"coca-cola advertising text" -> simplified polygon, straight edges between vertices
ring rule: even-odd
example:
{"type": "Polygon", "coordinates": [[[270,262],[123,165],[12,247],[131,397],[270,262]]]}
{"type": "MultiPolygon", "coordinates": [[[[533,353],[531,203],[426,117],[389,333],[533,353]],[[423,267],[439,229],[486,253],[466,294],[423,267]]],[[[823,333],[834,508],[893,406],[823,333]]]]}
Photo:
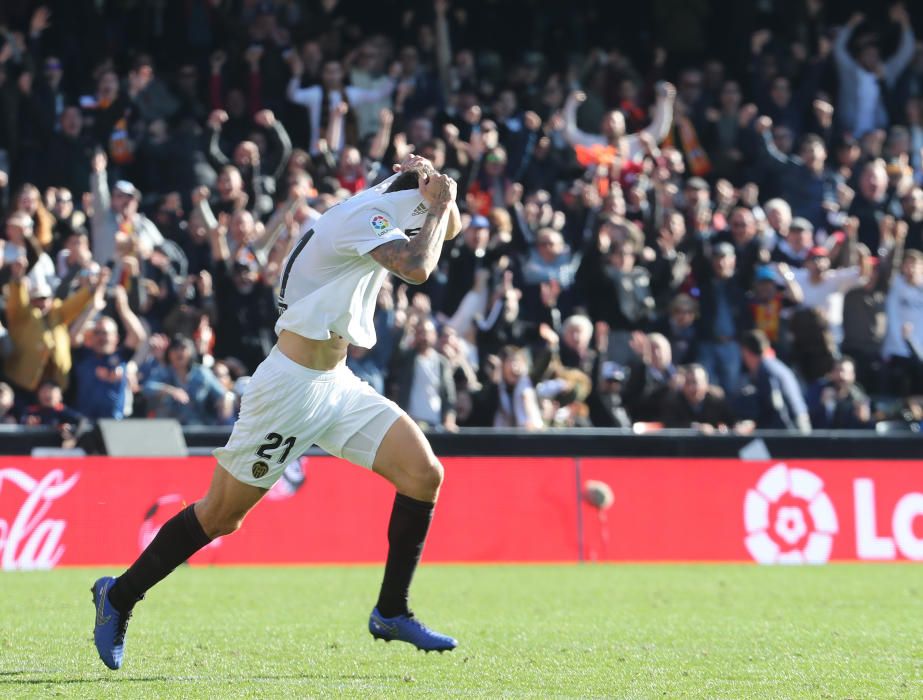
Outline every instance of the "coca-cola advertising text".
{"type": "MultiPolygon", "coordinates": [[[[818,564],[836,560],[923,560],[923,462],[802,460],[753,462],[729,460],[517,458],[445,458],[446,477],[424,558],[432,562],[715,561],[818,564]],[[605,499],[591,497],[587,483],[610,492],[605,499]]],[[[64,565],[121,566],[133,560],[166,520],[206,492],[215,464],[211,458],[165,459],[37,459],[0,457],[0,565],[4,570],[47,569],[64,565]]],[[[394,489],[377,475],[330,457],[305,457],[291,463],[278,483],[248,517],[239,533],[217,540],[194,556],[192,564],[269,564],[382,562],[387,551],[386,533],[394,489]]]]}

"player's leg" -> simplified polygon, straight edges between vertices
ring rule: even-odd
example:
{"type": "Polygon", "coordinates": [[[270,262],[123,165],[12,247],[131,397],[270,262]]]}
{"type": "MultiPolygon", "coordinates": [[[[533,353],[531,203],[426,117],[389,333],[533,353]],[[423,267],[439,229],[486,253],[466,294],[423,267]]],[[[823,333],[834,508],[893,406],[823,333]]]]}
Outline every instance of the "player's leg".
{"type": "Polygon", "coordinates": [[[380,613],[386,617],[408,614],[408,598],[411,581],[420,559],[443,477],[443,469],[419,427],[404,413],[392,424],[378,448],[372,467],[374,471],[389,480],[397,490],[388,529],[389,551],[377,607],[380,613]]]}
{"type": "Polygon", "coordinates": [[[211,484],[204,498],[186,508],[165,523],[145,550],[124,574],[116,579],[109,593],[109,599],[120,612],[129,612],[134,605],[143,598],[145,593],[200,549],[210,543],[214,538],[232,533],[239,528],[245,516],[260,499],[266,490],[240,481],[219,465],[214,470],[211,484]]]}
{"type": "Polygon", "coordinates": [[[388,528],[389,549],[377,605],[370,616],[369,629],[373,636],[387,641],[396,640],[408,642],[425,651],[442,651],[454,649],[458,644],[452,637],[433,631],[418,621],[409,610],[408,601],[410,586],[420,559],[443,478],[443,469],[419,427],[404,412],[396,420],[386,412],[379,417],[379,425],[390,422],[374,453],[372,468],[396,486],[396,493],[388,528]]]}
{"type": "Polygon", "coordinates": [[[226,446],[214,451],[219,463],[206,496],[197,503],[186,508],[167,522],[132,566],[119,578],[103,577],[93,585],[93,596],[97,611],[94,637],[100,657],[111,668],[119,668],[122,662],[125,628],[133,607],[147,591],[214,538],[236,531],[247,513],[282,474],[290,452],[306,449],[313,440],[309,425],[324,422],[313,417],[317,407],[325,405],[334,376],[330,373],[311,372],[297,365],[274,349],[256,371],[244,395],[239,419],[226,446]]]}
{"type": "Polygon", "coordinates": [[[318,437],[317,444],[331,453],[373,470],[388,479],[397,489],[388,529],[389,550],[378,604],[370,616],[369,630],[377,638],[409,642],[421,649],[442,651],[454,648],[457,643],[450,637],[432,631],[421,624],[408,609],[408,591],[422,552],[443,477],[443,469],[422,432],[398,405],[383,397],[354,376],[345,375],[339,380],[338,389],[345,409],[328,431],[318,437]]]}
{"type": "Polygon", "coordinates": [[[118,669],[122,665],[125,632],[135,604],[142,599],[147,591],[167,576],[178,566],[218,536],[229,534],[239,528],[245,515],[260,499],[266,490],[239,481],[219,465],[215,470],[209,490],[203,499],[184,509],[164,524],[151,542],[134,563],[119,578],[103,577],[96,581],[92,589],[97,612],[94,638],[100,657],[109,668],[118,669]]]}

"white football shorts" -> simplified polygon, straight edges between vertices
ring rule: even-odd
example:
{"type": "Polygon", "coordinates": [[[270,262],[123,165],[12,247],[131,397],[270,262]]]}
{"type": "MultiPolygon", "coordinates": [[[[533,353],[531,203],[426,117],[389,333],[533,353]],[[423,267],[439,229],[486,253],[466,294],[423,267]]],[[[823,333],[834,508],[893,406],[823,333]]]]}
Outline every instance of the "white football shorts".
{"type": "Polygon", "coordinates": [[[243,394],[239,418],[225,447],[214,450],[213,454],[223,468],[240,481],[262,488],[270,488],[279,478],[288,464],[315,444],[331,454],[367,468],[372,466],[378,448],[389,428],[404,413],[397,404],[379,394],[344,365],[329,371],[318,371],[299,365],[275,347],[254,373],[243,394]]]}

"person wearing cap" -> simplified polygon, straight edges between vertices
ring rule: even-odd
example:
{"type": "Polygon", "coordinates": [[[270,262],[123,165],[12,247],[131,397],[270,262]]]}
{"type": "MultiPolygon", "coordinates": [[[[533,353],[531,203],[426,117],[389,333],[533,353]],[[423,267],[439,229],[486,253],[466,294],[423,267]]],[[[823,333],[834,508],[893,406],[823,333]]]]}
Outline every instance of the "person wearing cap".
{"type": "Polygon", "coordinates": [[[838,345],[842,340],[843,308],[843,299],[846,292],[864,283],[868,264],[866,259],[864,267],[854,266],[831,269],[830,252],[825,246],[813,246],[808,252],[804,268],[793,270],[795,280],[802,290],[803,305],[808,308],[821,310],[838,345]]]}
{"type": "Polygon", "coordinates": [[[84,286],[63,300],[55,299],[51,287],[43,280],[36,281],[28,290],[24,279],[25,267],[21,260],[11,264],[11,278],[6,297],[6,313],[13,349],[5,364],[6,377],[19,388],[33,393],[44,379],[51,379],[63,388],[67,388],[72,364],[70,336],[68,328],[104,289],[109,277],[109,271],[105,268],[91,284],[88,278],[84,278],[84,286]]]}
{"type": "Polygon", "coordinates": [[[790,268],[784,263],[779,263],[774,270],[769,264],[758,267],[755,273],[752,289],[748,293],[748,309],[752,326],[764,332],[775,348],[782,338],[781,330],[786,309],[801,304],[803,296],[790,268]],[[783,290],[779,290],[777,282],[781,276],[783,286],[783,290]]]}
{"type": "Polygon", "coordinates": [[[814,246],[814,225],[804,217],[795,217],[791,221],[782,239],[778,240],[776,247],[771,251],[771,261],[778,263],[784,263],[792,268],[799,269],[803,267],[807,259],[809,250],[814,246]]]}
{"type": "Polygon", "coordinates": [[[240,246],[233,255],[229,247],[227,232],[220,226],[209,231],[214,260],[213,275],[215,303],[217,310],[215,356],[220,357],[236,357],[244,363],[248,372],[252,373],[273,347],[274,340],[273,331],[278,315],[272,287],[266,280],[256,257],[248,247],[240,246]]]}
{"type": "Polygon", "coordinates": [[[694,275],[699,287],[700,302],[698,361],[727,394],[732,395],[737,391],[740,377],[740,355],[736,337],[745,323],[745,293],[738,276],[736,256],[734,246],[725,240],[711,247],[711,259],[699,255],[694,262],[694,275]]]}
{"type": "Polygon", "coordinates": [[[154,224],[145,215],[138,212],[141,194],[133,184],[125,180],[120,180],[115,183],[111,192],[108,185],[107,158],[103,152],[96,152],[91,161],[90,190],[93,198],[92,245],[94,259],[103,265],[116,257],[116,236],[120,233],[130,236],[144,243],[150,248],[163,242],[163,236],[154,224]]]}
{"type": "MultiPolygon", "coordinates": [[[[454,315],[468,292],[474,288],[476,271],[488,267],[486,256],[490,235],[490,223],[486,216],[474,215],[454,242],[449,243],[447,278],[443,300],[443,312],[448,316],[454,315]]],[[[481,299],[482,309],[485,301],[481,299]]]]}

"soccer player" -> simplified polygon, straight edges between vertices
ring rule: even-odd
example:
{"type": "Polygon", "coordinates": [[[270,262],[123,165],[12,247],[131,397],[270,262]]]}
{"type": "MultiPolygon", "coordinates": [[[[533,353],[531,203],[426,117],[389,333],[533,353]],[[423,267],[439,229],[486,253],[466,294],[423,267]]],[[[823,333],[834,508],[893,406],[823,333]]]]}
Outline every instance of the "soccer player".
{"type": "Polygon", "coordinates": [[[226,446],[214,451],[218,463],[207,495],[166,522],[148,547],[121,577],[100,577],[91,588],[96,609],[94,640],[100,657],[111,670],[122,667],[125,631],[133,608],[146,592],[212,539],[237,531],[246,515],[280,476],[290,460],[316,443],[330,453],[371,469],[393,483],[397,491],[388,529],[389,549],[379,598],[369,620],[369,630],[375,638],[405,641],[425,651],[454,649],[457,640],[426,628],[408,609],[408,589],[420,557],[444,471],[419,427],[395,404],[357,378],[344,364],[349,343],[370,348],[376,341],[373,318],[379,288],[389,271],[412,285],[424,282],[436,266],[444,240],[456,236],[461,227],[456,201],[456,183],[421,157],[409,156],[389,179],[330,209],[305,232],[285,261],[279,295],[278,342],[253,375],[243,398],[240,415],[226,446]]]}

